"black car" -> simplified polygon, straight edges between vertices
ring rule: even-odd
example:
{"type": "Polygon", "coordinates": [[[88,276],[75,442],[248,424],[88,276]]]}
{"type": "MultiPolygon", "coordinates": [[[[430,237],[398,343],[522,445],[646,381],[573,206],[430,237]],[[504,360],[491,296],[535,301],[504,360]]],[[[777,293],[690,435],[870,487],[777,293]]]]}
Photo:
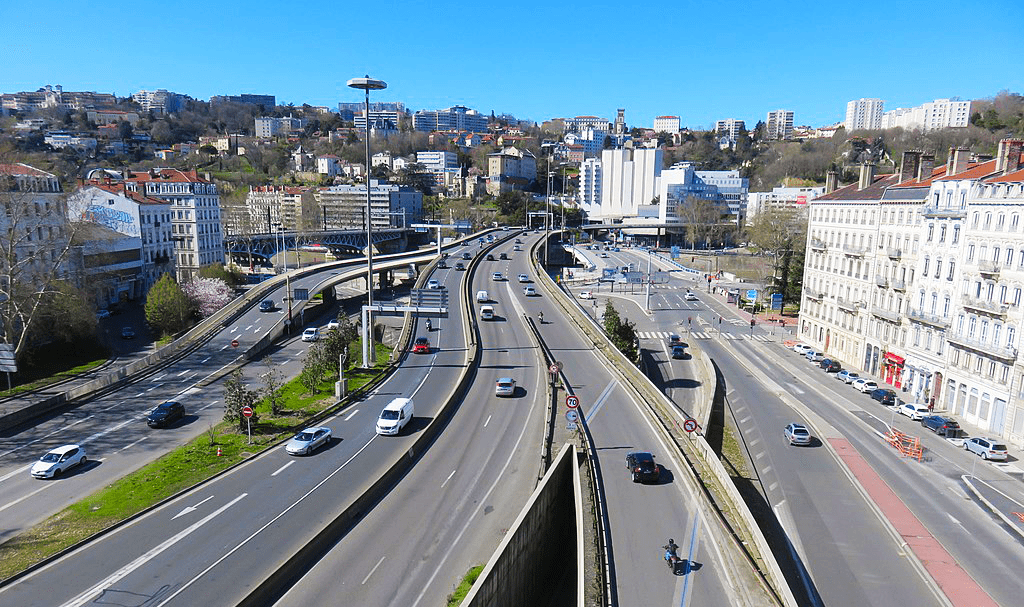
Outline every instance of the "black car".
{"type": "Polygon", "coordinates": [[[948,437],[958,437],[960,430],[960,426],[955,420],[938,415],[929,415],[921,418],[921,425],[940,435],[948,437]]]}
{"type": "Polygon", "coordinates": [[[442,269],[447,269],[448,267],[447,263],[442,259],[437,264],[437,268],[442,269]]]}
{"type": "Polygon", "coordinates": [[[495,258],[493,254],[488,253],[486,256],[486,261],[495,261],[495,258]]]}
{"type": "Polygon", "coordinates": [[[185,409],[181,403],[173,401],[167,401],[157,406],[149,415],[147,419],[147,424],[151,427],[158,427],[165,426],[176,420],[182,419],[185,414],[185,409]]]}
{"type": "Polygon", "coordinates": [[[275,310],[275,305],[273,300],[263,300],[260,304],[258,309],[262,312],[269,312],[275,310]]]}
{"type": "Polygon", "coordinates": [[[894,406],[899,400],[895,391],[891,389],[880,388],[871,392],[871,397],[876,400],[880,401],[884,406],[894,406]]]}
{"type": "Polygon", "coordinates": [[[463,252],[461,257],[462,257],[463,260],[467,260],[471,259],[471,254],[468,252],[463,252]]]}
{"type": "Polygon", "coordinates": [[[654,462],[654,456],[648,452],[628,452],[625,457],[625,462],[626,468],[630,470],[633,482],[657,482],[660,477],[660,466],[654,462]]]}
{"type": "Polygon", "coordinates": [[[671,357],[674,359],[685,359],[685,347],[681,345],[674,345],[671,350],[671,357]]]}
{"type": "Polygon", "coordinates": [[[509,259],[507,254],[505,253],[500,253],[499,256],[499,260],[507,260],[509,259]]]}
{"type": "Polygon", "coordinates": [[[460,271],[465,270],[465,269],[464,265],[460,262],[457,262],[454,269],[460,271]]]}
{"type": "Polygon", "coordinates": [[[826,359],[820,363],[820,367],[827,373],[837,373],[842,370],[842,366],[837,361],[826,359]]]}

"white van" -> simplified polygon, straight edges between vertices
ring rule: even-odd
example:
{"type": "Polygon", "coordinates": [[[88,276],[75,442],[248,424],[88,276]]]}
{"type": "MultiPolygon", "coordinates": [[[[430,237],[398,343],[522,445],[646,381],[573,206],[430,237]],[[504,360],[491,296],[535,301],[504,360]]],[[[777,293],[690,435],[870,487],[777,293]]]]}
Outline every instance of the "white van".
{"type": "Polygon", "coordinates": [[[494,307],[487,305],[480,307],[480,315],[482,320],[494,320],[494,307]]]}
{"type": "Polygon", "coordinates": [[[410,398],[395,398],[384,408],[380,414],[376,427],[376,433],[380,435],[397,435],[401,430],[414,416],[414,401],[410,398]]]}
{"type": "Polygon", "coordinates": [[[476,298],[477,302],[484,303],[488,302],[490,299],[489,294],[487,290],[479,290],[476,294],[476,298]]]}

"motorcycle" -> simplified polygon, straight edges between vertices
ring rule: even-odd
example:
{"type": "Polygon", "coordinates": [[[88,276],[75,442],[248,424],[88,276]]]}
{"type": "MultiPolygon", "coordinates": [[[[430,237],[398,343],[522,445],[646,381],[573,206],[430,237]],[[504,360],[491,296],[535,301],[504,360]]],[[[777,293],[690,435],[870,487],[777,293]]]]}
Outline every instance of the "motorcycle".
{"type": "Polygon", "coordinates": [[[680,574],[679,565],[684,562],[676,553],[678,546],[672,542],[666,546],[663,546],[664,551],[664,559],[675,576],[680,574]]]}
{"type": "Polygon", "coordinates": [[[544,317],[543,312],[539,312],[538,317],[539,322],[540,324],[544,324],[544,317]]]}
{"type": "Polygon", "coordinates": [[[426,329],[428,332],[432,331],[432,324],[430,319],[427,319],[426,322],[426,329]]]}

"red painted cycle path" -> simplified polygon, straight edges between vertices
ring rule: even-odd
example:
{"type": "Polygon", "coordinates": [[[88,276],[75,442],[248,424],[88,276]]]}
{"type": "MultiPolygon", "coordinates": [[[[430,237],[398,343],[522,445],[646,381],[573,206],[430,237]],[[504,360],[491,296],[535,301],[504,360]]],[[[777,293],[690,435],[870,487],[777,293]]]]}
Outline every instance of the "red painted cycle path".
{"type": "Polygon", "coordinates": [[[840,438],[828,438],[829,443],[867,492],[872,500],[926,569],[952,604],[959,607],[999,606],[954,559],[847,440],[840,438]]]}

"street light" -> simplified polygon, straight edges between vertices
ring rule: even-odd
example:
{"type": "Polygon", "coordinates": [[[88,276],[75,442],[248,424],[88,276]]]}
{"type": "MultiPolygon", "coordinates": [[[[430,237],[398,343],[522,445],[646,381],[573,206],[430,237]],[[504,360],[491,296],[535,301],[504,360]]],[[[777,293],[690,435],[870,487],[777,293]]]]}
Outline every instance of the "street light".
{"type": "MultiPolygon", "coordinates": [[[[371,197],[369,176],[371,164],[370,145],[369,90],[383,90],[388,86],[384,81],[372,79],[367,75],[362,78],[355,78],[348,80],[347,86],[365,91],[365,111],[364,115],[365,135],[365,163],[366,173],[364,179],[366,190],[366,220],[367,242],[367,267],[368,307],[373,308],[372,230],[371,197]]],[[[374,359],[373,350],[369,343],[372,339],[372,311],[367,310],[367,325],[364,329],[365,337],[363,341],[363,366],[368,368],[374,359]]]]}

